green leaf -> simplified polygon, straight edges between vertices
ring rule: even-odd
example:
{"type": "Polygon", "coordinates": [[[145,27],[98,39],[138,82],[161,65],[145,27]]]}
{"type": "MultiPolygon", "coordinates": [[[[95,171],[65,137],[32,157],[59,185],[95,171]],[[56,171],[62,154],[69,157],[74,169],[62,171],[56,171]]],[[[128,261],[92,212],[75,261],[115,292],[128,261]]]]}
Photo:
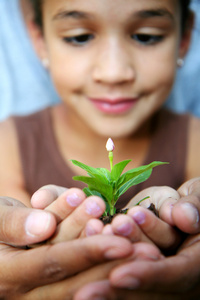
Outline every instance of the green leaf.
{"type": "Polygon", "coordinates": [[[139,206],[139,204],[145,200],[150,198],[150,196],[147,196],[145,197],[136,203],[135,206],[139,206]]]}
{"type": "Polygon", "coordinates": [[[122,173],[124,169],[131,160],[126,160],[122,161],[114,165],[111,172],[111,178],[113,181],[117,181],[122,173]]]}
{"type": "Polygon", "coordinates": [[[91,175],[89,176],[94,177],[98,179],[99,180],[100,180],[105,183],[108,183],[108,179],[107,178],[102,171],[99,171],[102,169],[98,168],[94,168],[80,162],[76,160],[71,160],[73,164],[83,169],[83,170],[87,171],[88,175],[91,175]]]}
{"type": "Polygon", "coordinates": [[[93,178],[85,176],[76,176],[72,178],[75,180],[81,181],[87,184],[89,189],[93,191],[99,192],[99,193],[103,195],[108,202],[111,202],[113,198],[113,189],[111,185],[104,183],[96,178],[93,178]]]}
{"type": "Polygon", "coordinates": [[[97,168],[102,174],[103,175],[104,175],[110,183],[111,180],[111,173],[108,169],[104,168],[97,168]]]}
{"type": "MultiPolygon", "coordinates": [[[[152,168],[153,168],[160,165],[167,164],[169,163],[156,161],[147,165],[141,166],[137,168],[132,169],[126,172],[122,175],[120,177],[116,185],[118,190],[123,184],[124,184],[135,177],[139,175],[148,170],[152,170],[152,168]]],[[[140,183],[139,181],[137,184],[140,183]]]]}
{"type": "Polygon", "coordinates": [[[136,185],[147,180],[150,176],[152,172],[152,169],[148,169],[150,170],[145,171],[142,173],[126,182],[121,186],[120,187],[117,191],[116,193],[116,197],[118,198],[123,194],[131,187],[134,185],[136,185]]]}
{"type": "Polygon", "coordinates": [[[86,186],[83,190],[87,197],[92,196],[97,196],[103,199],[104,201],[105,199],[102,194],[101,194],[95,190],[91,190],[87,187],[86,186]]]}

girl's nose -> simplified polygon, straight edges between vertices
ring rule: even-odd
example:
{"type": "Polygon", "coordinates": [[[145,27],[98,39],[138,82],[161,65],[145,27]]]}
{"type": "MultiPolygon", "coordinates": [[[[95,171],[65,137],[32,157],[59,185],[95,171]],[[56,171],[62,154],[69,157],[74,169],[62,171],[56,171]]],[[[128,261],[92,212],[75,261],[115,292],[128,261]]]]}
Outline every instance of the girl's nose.
{"type": "Polygon", "coordinates": [[[111,85],[126,83],[134,81],[136,76],[135,71],[131,57],[128,50],[122,45],[110,42],[110,43],[106,45],[98,50],[98,54],[96,58],[94,70],[93,75],[94,80],[106,84],[113,84],[111,85]]]}

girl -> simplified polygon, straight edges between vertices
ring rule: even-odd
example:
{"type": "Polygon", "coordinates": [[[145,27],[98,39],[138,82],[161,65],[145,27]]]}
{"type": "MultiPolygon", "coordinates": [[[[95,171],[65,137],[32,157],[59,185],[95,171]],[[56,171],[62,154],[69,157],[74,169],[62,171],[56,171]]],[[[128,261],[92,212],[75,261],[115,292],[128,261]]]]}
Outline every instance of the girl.
{"type": "MultiPolygon", "coordinates": [[[[80,0],[47,0],[33,2],[35,8],[37,25],[31,23],[30,30],[32,39],[39,56],[49,70],[58,93],[62,100],[62,104],[24,118],[11,118],[2,125],[0,135],[1,139],[0,160],[3,170],[0,175],[0,191],[2,195],[20,199],[26,206],[30,206],[30,195],[42,185],[53,183],[68,187],[74,185],[71,179],[73,175],[81,172],[69,163],[69,159],[74,158],[94,167],[107,166],[107,158],[102,150],[109,135],[115,139],[116,149],[115,156],[116,162],[128,158],[133,158],[132,168],[152,160],[170,161],[171,167],[166,166],[159,169],[148,183],[148,185],[168,185],[176,189],[184,180],[199,176],[198,163],[199,120],[186,116],[180,117],[163,110],[162,107],[173,85],[177,64],[180,66],[189,46],[192,23],[192,18],[188,11],[188,1],[153,1],[119,0],[115,1],[107,0],[84,1],[80,0]]],[[[133,188],[121,202],[121,206],[125,206],[138,190],[133,188]]],[[[144,184],[140,189],[148,186],[144,184]]]]}
{"type": "MultiPolygon", "coordinates": [[[[188,49],[191,35],[192,18],[186,9],[185,2],[167,3],[154,3],[148,2],[136,3],[130,0],[119,14],[122,3],[113,6],[110,2],[85,3],[81,2],[63,2],[55,1],[42,3],[33,2],[36,8],[42,8],[43,20],[40,19],[41,14],[37,15],[38,26],[33,24],[30,29],[35,48],[49,70],[56,88],[62,100],[62,104],[26,118],[17,118],[9,120],[4,126],[6,133],[12,135],[12,145],[5,145],[4,150],[8,147],[19,150],[20,157],[13,157],[12,165],[16,166],[15,170],[6,168],[8,179],[12,176],[15,187],[12,195],[9,190],[9,196],[16,196],[27,204],[30,195],[43,185],[51,183],[69,187],[73,185],[72,175],[82,172],[70,163],[69,159],[76,159],[94,167],[104,166],[108,168],[108,161],[104,151],[106,140],[110,135],[115,141],[115,162],[132,157],[132,168],[154,160],[168,161],[171,165],[157,168],[148,182],[136,189],[131,190],[131,194],[122,199],[121,206],[127,203],[133,195],[142,188],[153,185],[166,185],[176,188],[186,180],[199,176],[198,163],[198,148],[199,120],[187,116],[179,117],[163,110],[162,106],[170,92],[173,84],[176,71],[188,49]],[[32,143],[37,147],[38,157],[32,143]],[[171,151],[172,146],[176,151],[171,151]]],[[[2,194],[8,193],[2,177],[2,194]]],[[[5,165],[8,154],[3,159],[5,165]]]]}

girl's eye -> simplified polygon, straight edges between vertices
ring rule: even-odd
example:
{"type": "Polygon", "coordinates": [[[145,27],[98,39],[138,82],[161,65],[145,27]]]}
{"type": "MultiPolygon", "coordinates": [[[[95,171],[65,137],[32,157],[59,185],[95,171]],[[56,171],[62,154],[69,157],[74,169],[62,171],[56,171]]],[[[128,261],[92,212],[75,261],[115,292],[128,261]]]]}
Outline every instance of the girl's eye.
{"type": "Polygon", "coordinates": [[[145,45],[151,45],[155,44],[159,42],[163,39],[163,36],[161,35],[157,35],[141,34],[135,34],[131,36],[132,38],[133,39],[139,43],[145,45]]]}
{"type": "Polygon", "coordinates": [[[95,37],[91,34],[83,34],[81,35],[69,37],[64,37],[63,40],[68,43],[73,44],[77,46],[82,46],[86,44],[95,37]]]}

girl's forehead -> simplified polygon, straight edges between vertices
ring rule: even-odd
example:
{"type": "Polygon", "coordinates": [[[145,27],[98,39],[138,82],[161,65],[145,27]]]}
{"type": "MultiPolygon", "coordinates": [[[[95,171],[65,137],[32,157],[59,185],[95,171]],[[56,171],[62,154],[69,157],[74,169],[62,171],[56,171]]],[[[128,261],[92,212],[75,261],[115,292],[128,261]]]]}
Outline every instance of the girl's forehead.
{"type": "Polygon", "coordinates": [[[44,0],[44,8],[48,9],[51,13],[55,14],[64,11],[74,10],[79,11],[85,11],[95,15],[112,13],[119,14],[127,13],[131,11],[143,10],[154,9],[160,9],[164,8],[174,13],[175,13],[178,6],[178,0],[121,0],[44,0]]]}

